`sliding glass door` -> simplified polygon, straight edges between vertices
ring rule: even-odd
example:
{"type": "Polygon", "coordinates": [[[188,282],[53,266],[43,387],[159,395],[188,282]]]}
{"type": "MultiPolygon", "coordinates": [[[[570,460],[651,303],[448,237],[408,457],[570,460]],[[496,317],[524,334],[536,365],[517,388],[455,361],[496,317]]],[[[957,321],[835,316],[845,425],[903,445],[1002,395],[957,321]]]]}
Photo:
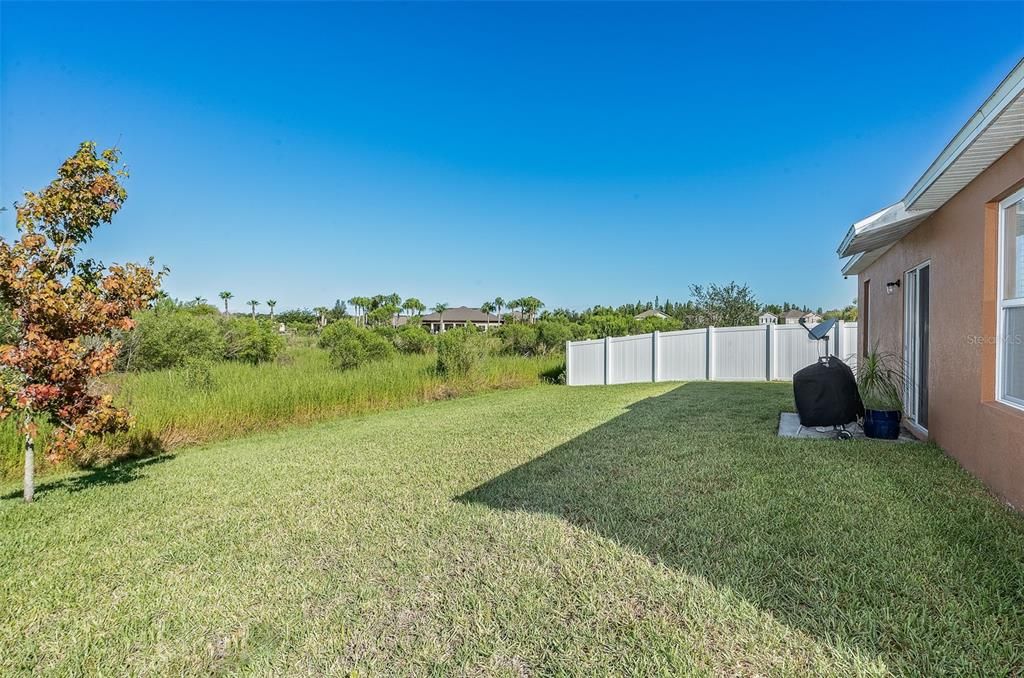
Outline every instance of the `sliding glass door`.
{"type": "Polygon", "coordinates": [[[904,394],[905,415],[908,419],[922,428],[927,429],[928,423],[928,372],[930,281],[930,263],[925,263],[905,273],[904,284],[904,366],[905,373],[904,394]]]}

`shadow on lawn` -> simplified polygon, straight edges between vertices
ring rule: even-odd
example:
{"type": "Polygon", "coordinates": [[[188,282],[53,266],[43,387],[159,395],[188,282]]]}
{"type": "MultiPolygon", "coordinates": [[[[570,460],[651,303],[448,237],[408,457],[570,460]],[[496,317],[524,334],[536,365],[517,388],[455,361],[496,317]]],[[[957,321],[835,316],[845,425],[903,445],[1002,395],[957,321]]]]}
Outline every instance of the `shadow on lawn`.
{"type": "MultiPolygon", "coordinates": [[[[93,469],[83,474],[57,480],[38,483],[35,490],[36,499],[52,491],[63,490],[74,493],[98,487],[125,484],[138,480],[145,477],[144,471],[149,467],[172,459],[174,455],[166,454],[158,456],[129,461],[117,462],[101,467],[93,469]]],[[[20,499],[22,495],[21,489],[0,497],[0,499],[20,499]]]]}
{"type": "Polygon", "coordinates": [[[632,405],[627,412],[466,493],[458,500],[497,508],[549,513],[639,551],[654,561],[736,591],[756,607],[820,639],[877,654],[896,671],[1011,673],[1019,671],[1024,640],[1024,521],[998,505],[933,445],[895,446],[871,442],[799,441],[775,437],[779,411],[792,408],[791,391],[776,384],[692,383],[632,405]]]}

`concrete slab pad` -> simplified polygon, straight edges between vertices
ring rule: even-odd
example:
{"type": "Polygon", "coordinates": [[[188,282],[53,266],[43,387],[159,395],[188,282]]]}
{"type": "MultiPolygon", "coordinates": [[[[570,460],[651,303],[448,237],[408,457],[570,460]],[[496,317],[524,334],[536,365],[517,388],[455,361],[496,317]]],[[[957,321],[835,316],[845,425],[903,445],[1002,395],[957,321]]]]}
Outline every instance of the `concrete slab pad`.
{"type": "MultiPolygon", "coordinates": [[[[807,439],[831,439],[835,437],[835,433],[832,427],[801,427],[798,414],[783,412],[780,417],[778,432],[778,437],[785,437],[807,439]]],[[[845,426],[853,435],[854,439],[867,439],[860,424],[852,423],[845,426]]],[[[901,428],[900,437],[895,442],[921,442],[904,428],[901,428]]]]}

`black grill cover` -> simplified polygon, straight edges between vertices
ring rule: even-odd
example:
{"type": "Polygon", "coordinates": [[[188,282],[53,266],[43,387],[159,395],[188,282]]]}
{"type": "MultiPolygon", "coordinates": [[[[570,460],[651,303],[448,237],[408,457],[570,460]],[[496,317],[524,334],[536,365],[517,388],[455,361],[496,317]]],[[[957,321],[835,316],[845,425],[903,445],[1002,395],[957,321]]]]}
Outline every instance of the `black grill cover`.
{"type": "Polygon", "coordinates": [[[793,377],[794,397],[801,425],[811,427],[844,425],[855,421],[858,417],[863,415],[863,406],[859,395],[855,378],[850,367],[835,356],[830,356],[800,370],[793,377]]]}

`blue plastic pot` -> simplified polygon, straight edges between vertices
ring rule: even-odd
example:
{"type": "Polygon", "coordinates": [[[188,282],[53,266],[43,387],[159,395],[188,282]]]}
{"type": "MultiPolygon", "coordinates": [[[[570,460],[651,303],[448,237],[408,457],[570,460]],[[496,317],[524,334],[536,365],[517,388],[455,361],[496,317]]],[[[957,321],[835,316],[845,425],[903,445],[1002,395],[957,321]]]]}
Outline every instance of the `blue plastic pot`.
{"type": "Polygon", "coordinates": [[[899,436],[900,432],[901,411],[883,411],[866,409],[864,416],[864,433],[869,438],[896,440],[899,436]]]}

